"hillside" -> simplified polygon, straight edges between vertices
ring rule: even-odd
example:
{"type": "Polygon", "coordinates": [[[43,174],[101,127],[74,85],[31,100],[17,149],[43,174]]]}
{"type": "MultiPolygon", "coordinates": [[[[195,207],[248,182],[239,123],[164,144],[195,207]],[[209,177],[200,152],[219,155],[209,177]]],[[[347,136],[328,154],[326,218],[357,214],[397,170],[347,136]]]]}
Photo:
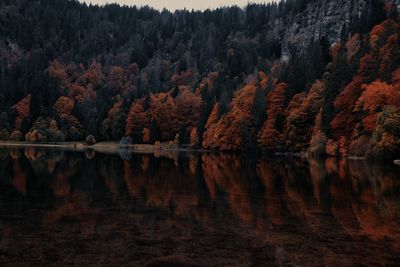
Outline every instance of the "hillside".
{"type": "Polygon", "coordinates": [[[93,134],[97,140],[116,141],[129,136],[136,143],[150,143],[168,141],[216,150],[233,151],[260,149],[267,152],[309,152],[314,155],[370,157],[389,160],[400,154],[400,76],[399,19],[397,2],[369,0],[291,0],[265,5],[250,5],[243,9],[236,7],[226,7],[215,10],[162,12],[146,7],[141,8],[112,5],[101,7],[82,4],[76,1],[62,0],[50,1],[7,0],[0,3],[0,140],[39,142],[54,141],[80,141],[93,134]]]}

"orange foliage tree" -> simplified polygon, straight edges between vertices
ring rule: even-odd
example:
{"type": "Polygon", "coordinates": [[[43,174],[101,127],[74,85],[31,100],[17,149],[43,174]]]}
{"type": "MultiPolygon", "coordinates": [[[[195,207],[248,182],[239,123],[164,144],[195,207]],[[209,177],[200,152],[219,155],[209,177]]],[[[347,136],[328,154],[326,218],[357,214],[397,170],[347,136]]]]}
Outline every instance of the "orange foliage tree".
{"type": "Polygon", "coordinates": [[[59,113],[59,114],[63,113],[67,114],[71,114],[74,107],[75,103],[71,98],[65,96],[61,96],[56,102],[53,107],[55,111],[59,113]]]}
{"type": "Polygon", "coordinates": [[[192,128],[197,126],[200,114],[200,107],[202,102],[201,98],[198,93],[193,93],[190,87],[182,86],[179,89],[179,94],[174,99],[176,107],[176,115],[180,126],[183,127],[189,131],[192,128]]]}
{"type": "MultiPolygon", "coordinates": [[[[118,127],[122,127],[118,124],[121,124],[120,120],[122,113],[121,109],[123,102],[121,98],[117,98],[117,100],[116,101],[108,112],[108,116],[107,117],[101,124],[99,130],[99,132],[102,138],[106,140],[111,138],[115,132],[119,131],[118,127]]],[[[125,126],[125,122],[126,121],[121,122],[124,124],[123,126],[125,126]]],[[[124,128],[121,132],[125,132],[124,128]]]]}
{"type": "Polygon", "coordinates": [[[151,133],[149,128],[144,128],[143,131],[143,143],[150,143],[151,141],[151,133]]]}
{"type": "Polygon", "coordinates": [[[198,148],[199,144],[198,132],[196,128],[195,127],[191,129],[190,134],[190,144],[192,148],[198,148]]]}
{"type": "MultiPolygon", "coordinates": [[[[63,135],[65,139],[75,141],[79,141],[84,135],[83,131],[83,127],[79,121],[76,117],[71,114],[75,104],[74,100],[69,97],[65,96],[61,96],[56,102],[53,106],[53,108],[57,113],[60,118],[60,123],[61,121],[60,127],[63,135]]],[[[57,139],[62,139],[61,137],[57,139]]]]}
{"type": "Polygon", "coordinates": [[[350,62],[354,57],[361,49],[361,42],[362,42],[360,34],[355,34],[346,42],[347,56],[347,60],[350,62]]]}
{"type": "Polygon", "coordinates": [[[160,132],[161,140],[173,140],[179,131],[179,122],[177,117],[177,113],[175,101],[169,93],[158,93],[160,94],[151,95],[150,106],[149,112],[151,117],[156,123],[158,127],[160,132]]]}
{"type": "Polygon", "coordinates": [[[398,33],[391,35],[388,39],[386,43],[380,50],[381,63],[379,72],[381,77],[385,79],[389,78],[391,74],[395,69],[398,65],[400,60],[400,42],[399,33],[398,33]]]}
{"type": "Polygon", "coordinates": [[[287,117],[285,133],[286,146],[295,151],[304,151],[308,148],[312,135],[312,130],[315,120],[315,118],[319,111],[322,105],[324,88],[324,84],[317,80],[313,85],[307,95],[301,94],[294,97],[293,98],[287,109],[287,117]]]}
{"type": "Polygon", "coordinates": [[[218,106],[216,105],[210,117],[206,127],[206,131],[204,135],[203,146],[206,148],[224,150],[239,150],[243,144],[244,135],[250,136],[254,133],[251,125],[252,119],[252,109],[256,93],[257,87],[253,85],[248,85],[235,93],[234,97],[231,104],[231,110],[218,121],[216,119],[218,112],[216,112],[218,106]]]}
{"type": "Polygon", "coordinates": [[[265,95],[269,86],[273,81],[271,77],[260,71],[257,75],[249,75],[247,78],[247,84],[242,88],[235,92],[228,112],[219,117],[221,104],[219,103],[215,105],[213,110],[210,115],[206,125],[206,130],[203,136],[203,146],[210,149],[229,150],[236,151],[242,149],[253,149],[256,145],[256,139],[258,132],[264,121],[265,113],[265,95]]]}
{"type": "Polygon", "coordinates": [[[205,126],[205,131],[203,135],[203,141],[202,146],[206,148],[212,148],[211,145],[208,140],[214,140],[220,137],[216,134],[216,132],[211,128],[215,126],[214,125],[218,123],[219,104],[217,103],[216,103],[213,108],[212,111],[209,116],[207,122],[205,126]]]}
{"type": "Polygon", "coordinates": [[[95,89],[99,87],[103,82],[104,78],[101,64],[94,61],[92,63],[85,71],[84,65],[77,66],[73,64],[66,65],[62,64],[56,60],[50,62],[49,67],[46,72],[52,77],[56,79],[60,84],[62,88],[66,90],[66,94],[76,101],[81,103],[85,101],[85,99],[89,99],[92,101],[96,101],[96,96],[95,89]]]}
{"type": "Polygon", "coordinates": [[[288,85],[284,83],[280,83],[268,94],[267,99],[267,119],[264,124],[259,134],[259,142],[261,146],[265,149],[278,149],[282,147],[283,141],[283,133],[282,133],[284,125],[284,115],[285,93],[288,85]]]}
{"type": "Polygon", "coordinates": [[[179,73],[181,74],[176,74],[171,77],[171,82],[173,86],[183,86],[188,84],[188,80],[193,76],[193,70],[191,69],[189,69],[184,72],[179,73]]]}
{"type": "Polygon", "coordinates": [[[377,126],[372,137],[371,146],[367,153],[367,157],[384,160],[391,160],[397,158],[399,154],[400,148],[400,108],[392,106],[386,106],[383,110],[379,115],[377,122],[377,126]]]}
{"type": "Polygon", "coordinates": [[[370,45],[372,49],[377,49],[383,45],[386,41],[386,38],[391,35],[398,31],[399,27],[399,26],[396,21],[395,21],[391,19],[387,19],[380,24],[375,26],[371,31],[370,34],[370,45]]]}
{"type": "Polygon", "coordinates": [[[343,90],[338,97],[334,100],[334,106],[337,113],[331,122],[330,125],[332,129],[332,133],[333,137],[338,139],[341,136],[351,137],[353,134],[354,128],[348,125],[356,125],[358,119],[354,110],[359,97],[362,92],[362,84],[363,80],[360,76],[356,76],[343,90]]]}
{"type": "Polygon", "coordinates": [[[138,67],[136,64],[132,64],[125,68],[117,66],[115,66],[111,67],[109,74],[108,72],[107,80],[107,84],[111,89],[116,91],[117,92],[124,92],[124,91],[133,89],[133,79],[134,75],[138,73],[138,67]]]}
{"type": "MultiPolygon", "coordinates": [[[[136,132],[142,131],[143,127],[146,127],[150,125],[150,120],[151,122],[149,115],[144,108],[144,105],[145,99],[141,99],[133,102],[131,106],[127,115],[126,124],[126,136],[129,136],[136,132]]],[[[136,141],[138,140],[133,140],[136,141]]]]}
{"type": "Polygon", "coordinates": [[[64,66],[57,60],[53,60],[55,61],[50,62],[49,66],[47,70],[47,73],[52,77],[59,81],[62,86],[66,86],[68,82],[68,75],[66,71],[64,66]]]}
{"type": "Polygon", "coordinates": [[[102,65],[96,61],[93,61],[89,67],[77,80],[77,82],[81,84],[92,85],[93,87],[97,87],[98,86],[102,83],[104,78],[102,69],[102,65]]]}
{"type": "Polygon", "coordinates": [[[15,127],[18,131],[21,127],[22,121],[29,116],[30,107],[31,99],[31,95],[29,94],[12,107],[16,114],[15,125],[15,127]]]}
{"type": "Polygon", "coordinates": [[[326,146],[327,141],[327,137],[325,133],[323,132],[322,127],[322,109],[321,109],[316,117],[314,126],[312,130],[312,136],[310,141],[310,145],[308,149],[308,153],[313,156],[317,156],[318,157],[322,155],[326,154],[325,146],[326,146]]]}
{"type": "MultiPolygon", "coordinates": [[[[197,126],[200,111],[201,97],[194,93],[192,91],[190,87],[181,86],[176,93],[175,98],[171,95],[173,91],[165,93],[150,94],[144,98],[137,100],[133,102],[127,116],[126,125],[126,136],[131,135],[139,131],[143,134],[143,128],[147,128],[151,131],[159,131],[159,136],[162,141],[172,141],[181,129],[185,129],[188,136],[191,129],[197,126]]],[[[150,136],[154,134],[155,133],[151,133],[150,136]]]]}
{"type": "Polygon", "coordinates": [[[379,116],[380,111],[387,105],[394,106],[400,106],[400,92],[391,85],[381,81],[376,81],[363,87],[364,91],[362,95],[357,102],[356,109],[366,112],[366,116],[364,119],[364,125],[367,130],[372,133],[375,129],[377,116],[379,116]]]}

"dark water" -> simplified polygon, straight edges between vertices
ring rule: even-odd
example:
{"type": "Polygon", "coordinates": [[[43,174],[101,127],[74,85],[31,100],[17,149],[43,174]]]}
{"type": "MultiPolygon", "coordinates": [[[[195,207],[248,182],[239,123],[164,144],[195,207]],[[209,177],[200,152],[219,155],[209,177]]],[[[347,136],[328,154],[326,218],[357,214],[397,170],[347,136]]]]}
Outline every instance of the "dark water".
{"type": "Polygon", "coordinates": [[[257,160],[230,155],[174,153],[162,155],[127,154],[115,155],[75,153],[57,150],[2,150],[0,156],[0,266],[43,266],[47,265],[110,266],[273,266],[397,266],[400,262],[400,168],[395,166],[375,167],[360,161],[324,161],[293,159],[257,160]]]}

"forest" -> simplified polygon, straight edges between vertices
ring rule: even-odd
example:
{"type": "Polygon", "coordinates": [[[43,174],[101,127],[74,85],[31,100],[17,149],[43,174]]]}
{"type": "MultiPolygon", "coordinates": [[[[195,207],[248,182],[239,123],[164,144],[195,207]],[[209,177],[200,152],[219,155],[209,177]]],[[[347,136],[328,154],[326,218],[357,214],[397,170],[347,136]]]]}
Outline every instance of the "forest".
{"type": "Polygon", "coordinates": [[[98,141],[125,141],[149,144],[157,142],[169,142],[177,145],[221,151],[252,151],[296,153],[305,152],[317,156],[346,157],[367,157],[373,159],[393,159],[400,154],[400,31],[398,5],[395,1],[372,1],[373,10],[341,30],[340,37],[332,41],[328,36],[312,42],[300,51],[289,47],[290,58],[283,54],[285,44],[276,29],[307,12],[307,8],[318,4],[320,0],[289,0],[264,4],[250,4],[244,8],[234,6],[202,11],[179,10],[174,12],[143,7],[139,8],[109,4],[103,6],[89,5],[73,0],[2,0],[0,6],[0,141],[50,142],[81,141],[91,134],[98,141]]]}

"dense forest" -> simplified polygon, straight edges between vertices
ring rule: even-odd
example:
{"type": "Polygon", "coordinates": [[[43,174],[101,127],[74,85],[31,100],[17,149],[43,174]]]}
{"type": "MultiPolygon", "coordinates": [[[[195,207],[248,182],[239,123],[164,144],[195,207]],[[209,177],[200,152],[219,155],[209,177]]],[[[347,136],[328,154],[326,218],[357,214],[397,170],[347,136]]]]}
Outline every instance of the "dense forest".
{"type": "MultiPolygon", "coordinates": [[[[300,45],[295,46],[283,38],[287,28],[314,9],[325,9],[323,0],[289,0],[268,4],[249,4],[246,8],[230,7],[201,11],[160,11],[147,7],[138,8],[111,4],[99,7],[72,0],[2,0],[0,6],[0,140],[39,142],[82,141],[90,134],[100,141],[120,141],[142,143],[168,142],[172,144],[224,151],[261,150],[267,152],[308,152],[313,155],[370,157],[388,159],[400,154],[400,55],[398,3],[394,1],[357,1],[370,6],[369,12],[355,19],[347,18],[338,35],[328,34],[305,42],[299,34],[292,38],[300,45]]],[[[300,28],[308,23],[300,22],[300,28]]]]}

